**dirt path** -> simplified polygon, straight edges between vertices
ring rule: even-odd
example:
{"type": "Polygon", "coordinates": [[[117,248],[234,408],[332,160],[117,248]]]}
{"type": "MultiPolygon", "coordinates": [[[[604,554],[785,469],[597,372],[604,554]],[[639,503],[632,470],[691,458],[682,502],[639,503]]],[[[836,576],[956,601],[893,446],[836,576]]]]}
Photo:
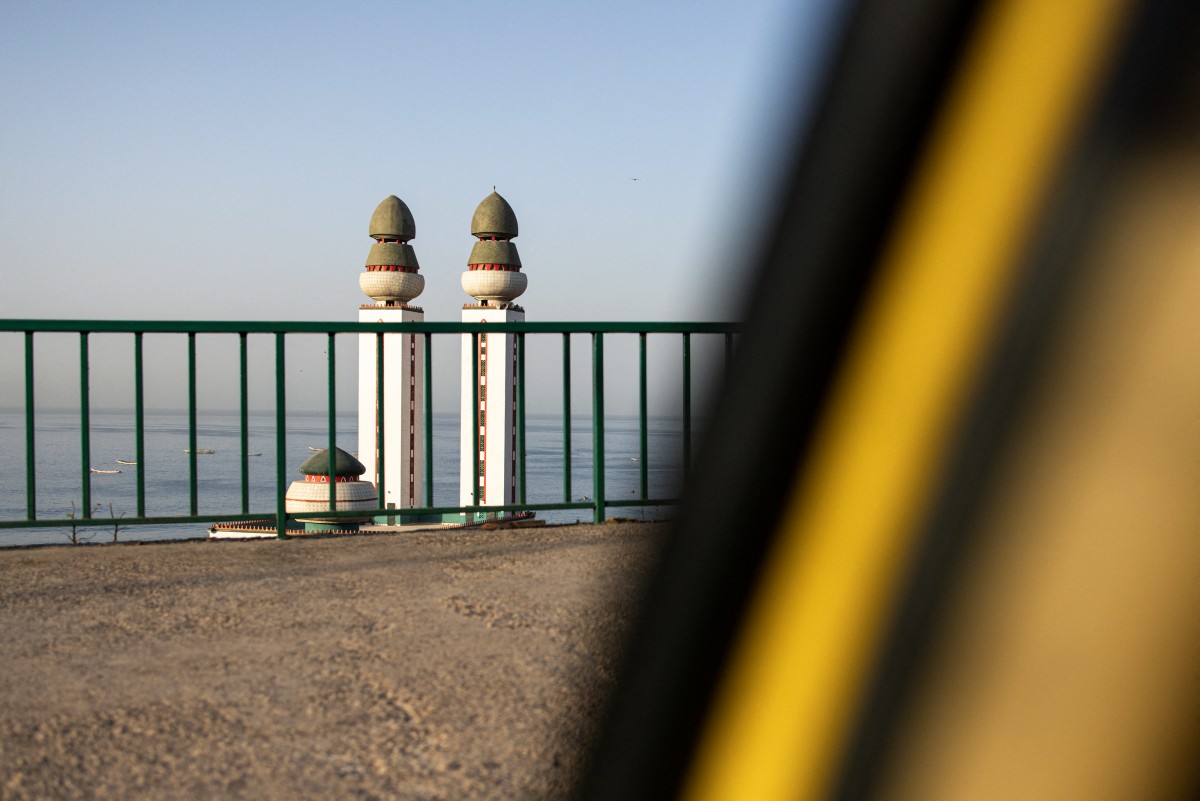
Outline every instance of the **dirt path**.
{"type": "Polygon", "coordinates": [[[625,631],[641,577],[659,542],[660,530],[646,523],[498,531],[464,531],[300,541],[208,542],[0,551],[0,798],[191,799],[540,799],[561,797],[580,765],[580,745],[591,733],[613,678],[616,644],[625,631]]]}

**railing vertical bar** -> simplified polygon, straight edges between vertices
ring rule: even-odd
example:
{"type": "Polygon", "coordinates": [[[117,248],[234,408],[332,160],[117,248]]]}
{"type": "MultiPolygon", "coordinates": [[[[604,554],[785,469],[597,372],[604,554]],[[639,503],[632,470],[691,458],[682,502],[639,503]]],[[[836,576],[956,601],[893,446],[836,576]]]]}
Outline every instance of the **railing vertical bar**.
{"type": "Polygon", "coordinates": [[[645,501],[648,497],[648,440],[647,387],[647,332],[639,332],[639,400],[640,422],[639,449],[640,499],[645,501]]]}
{"type": "Polygon", "coordinates": [[[281,331],[275,333],[275,373],[276,395],[275,402],[276,410],[276,536],[281,539],[287,538],[286,515],[286,416],[285,344],[285,333],[281,331]]]}
{"type": "Polygon", "coordinates": [[[197,444],[196,381],[196,332],[188,332],[188,408],[189,452],[189,501],[190,515],[198,515],[197,444]]]}
{"type": "Polygon", "coordinates": [[[563,493],[564,503],[572,503],[572,477],[571,454],[572,440],[571,417],[571,356],[570,333],[562,333],[563,345],[563,393],[563,493]]]}
{"type": "Polygon", "coordinates": [[[82,517],[91,518],[90,443],[89,355],[88,346],[88,332],[80,332],[80,389],[81,417],[81,441],[82,517]]]}
{"type": "Polygon", "coordinates": [[[604,373],[603,350],[603,333],[596,332],[592,334],[593,346],[593,356],[592,360],[593,374],[593,487],[594,523],[604,523],[605,517],[604,435],[604,373]]]}
{"type": "Polygon", "coordinates": [[[384,334],[380,331],[376,336],[376,411],[375,415],[376,427],[376,484],[380,508],[386,508],[385,485],[385,455],[384,448],[385,430],[384,347],[384,334]]]}
{"type": "Polygon", "coordinates": [[[34,331],[26,331],[24,339],[25,347],[25,411],[26,443],[26,489],[27,519],[36,520],[36,476],[34,404],[34,331]]]}
{"type": "Polygon", "coordinates": [[[144,444],[145,440],[144,421],[144,371],[143,332],[134,332],[135,414],[135,441],[136,481],[136,516],[145,517],[145,453],[144,444]]]}
{"type": "Polygon", "coordinates": [[[733,335],[730,333],[724,333],[724,354],[725,360],[724,365],[725,371],[727,374],[732,364],[733,354],[733,335]]]}
{"type": "Polygon", "coordinates": [[[336,381],[335,332],[328,332],[327,337],[327,354],[328,426],[328,449],[327,453],[329,478],[329,509],[337,511],[336,491],[337,489],[336,470],[336,381]]]}
{"type": "MultiPolygon", "coordinates": [[[[472,430],[472,504],[477,507],[481,506],[479,477],[480,463],[479,453],[480,445],[480,430],[481,416],[479,412],[479,370],[480,366],[479,351],[480,334],[472,331],[471,338],[472,366],[471,394],[472,402],[471,410],[472,430]]],[[[478,518],[477,513],[472,513],[470,522],[475,523],[478,518]]]]}
{"type": "Polygon", "coordinates": [[[433,507],[433,464],[432,361],[431,334],[427,332],[424,335],[423,393],[424,413],[424,506],[433,507]]]}
{"type": "Polygon", "coordinates": [[[517,353],[517,410],[518,472],[518,502],[527,503],[526,492],[526,424],[525,365],[525,335],[519,331],[516,335],[517,353]]]}
{"type": "Polygon", "coordinates": [[[248,332],[239,332],[239,356],[240,370],[239,383],[240,417],[241,473],[242,514],[249,514],[249,453],[248,398],[248,367],[247,348],[248,332]]]}
{"type": "Polygon", "coordinates": [[[692,443],[691,422],[691,342],[689,333],[683,333],[682,348],[682,365],[683,439],[683,475],[686,480],[691,466],[691,447],[692,443]]]}

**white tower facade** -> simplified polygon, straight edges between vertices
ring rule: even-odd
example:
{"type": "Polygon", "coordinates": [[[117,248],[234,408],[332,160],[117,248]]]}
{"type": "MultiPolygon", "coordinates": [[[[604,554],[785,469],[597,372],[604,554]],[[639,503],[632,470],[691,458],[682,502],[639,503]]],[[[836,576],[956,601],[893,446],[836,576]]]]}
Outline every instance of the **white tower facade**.
{"type": "MultiPolygon", "coordinates": [[[[516,337],[510,333],[480,333],[474,350],[472,334],[462,335],[462,362],[460,453],[460,504],[484,507],[518,503],[518,468],[516,387],[517,367],[516,337]],[[478,431],[478,451],[474,449],[478,431]]],[[[515,245],[511,241],[518,231],[515,213],[502,197],[494,192],[480,203],[473,216],[471,233],[478,238],[461,279],[464,291],[476,301],[462,306],[463,323],[500,323],[525,321],[525,311],[511,302],[526,290],[527,283],[515,245]]]]}
{"type": "MultiPolygon", "coordinates": [[[[365,468],[364,479],[376,485],[381,506],[398,511],[424,505],[424,356],[423,337],[414,333],[386,333],[382,335],[382,404],[379,397],[378,334],[366,332],[359,337],[358,459],[365,468]]],[[[377,323],[424,322],[423,310],[408,303],[422,292],[424,284],[410,240],[415,237],[415,222],[407,206],[398,197],[390,196],[380,203],[371,218],[369,235],[376,240],[367,257],[366,271],[360,274],[360,288],[375,302],[360,306],[358,322],[377,323]]],[[[397,516],[389,515],[376,522],[399,523],[397,516]]]]}
{"type": "MultiPolygon", "coordinates": [[[[383,406],[378,404],[377,357],[377,334],[359,334],[359,421],[358,446],[359,460],[366,469],[365,478],[377,486],[382,507],[401,509],[423,506],[424,497],[424,444],[423,395],[424,355],[423,338],[415,334],[383,334],[383,406]],[[383,459],[378,458],[379,429],[383,429],[383,459]]],[[[421,309],[373,308],[364,306],[359,313],[359,322],[376,323],[423,322],[424,317],[421,309]]]]}
{"type": "MultiPolygon", "coordinates": [[[[516,390],[516,365],[515,336],[497,332],[479,334],[477,347],[478,373],[473,375],[472,336],[463,335],[462,350],[463,376],[461,394],[463,405],[461,418],[460,505],[474,505],[474,484],[472,472],[476,467],[472,453],[473,443],[472,426],[477,426],[479,433],[478,470],[480,507],[517,503],[516,390]]],[[[524,311],[481,306],[464,306],[462,322],[524,322],[524,311]]]]}

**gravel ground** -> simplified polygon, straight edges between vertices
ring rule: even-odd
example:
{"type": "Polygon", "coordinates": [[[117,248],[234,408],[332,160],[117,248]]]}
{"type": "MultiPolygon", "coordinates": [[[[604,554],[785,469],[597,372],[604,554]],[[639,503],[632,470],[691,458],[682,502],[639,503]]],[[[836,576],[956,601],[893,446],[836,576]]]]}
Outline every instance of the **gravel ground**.
{"type": "Polygon", "coordinates": [[[0,551],[0,799],[551,799],[567,794],[613,681],[616,656],[646,569],[661,539],[661,529],[647,523],[488,531],[463,531],[309,540],[59,547],[0,551]]]}

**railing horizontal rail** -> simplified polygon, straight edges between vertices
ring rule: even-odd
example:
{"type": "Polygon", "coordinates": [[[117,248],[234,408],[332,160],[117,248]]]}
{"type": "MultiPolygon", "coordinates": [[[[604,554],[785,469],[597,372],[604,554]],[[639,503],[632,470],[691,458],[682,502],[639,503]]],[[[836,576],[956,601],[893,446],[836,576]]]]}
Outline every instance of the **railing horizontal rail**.
{"type": "Polygon", "coordinates": [[[111,528],[116,524],[122,529],[138,525],[151,525],[226,522],[236,522],[269,518],[274,522],[274,512],[244,514],[230,513],[215,513],[211,514],[156,516],[132,518],[126,517],[115,518],[94,516],[86,518],[81,517],[52,519],[48,518],[10,520],[0,520],[0,529],[37,528],[68,528],[75,527],[81,529],[111,528]]]}
{"type": "Polygon", "coordinates": [[[516,333],[674,333],[723,334],[740,332],[741,324],[730,322],[507,322],[502,323],[422,322],[370,323],[284,321],[152,321],[0,319],[0,331],[17,332],[134,333],[286,333],[362,333],[403,331],[417,333],[474,333],[502,331],[516,333]]]}
{"type": "MultiPolygon", "coordinates": [[[[111,529],[115,525],[123,529],[134,526],[191,523],[265,522],[274,528],[277,519],[275,511],[265,510],[259,513],[190,515],[110,518],[101,516],[51,519],[43,518],[32,520],[0,520],[0,529],[46,528],[111,529]]],[[[287,513],[285,517],[289,520],[318,516],[323,519],[357,519],[368,515],[378,517],[417,514],[469,514],[484,512],[528,512],[567,510],[592,510],[595,505],[592,501],[568,502],[524,503],[481,506],[444,506],[392,508],[382,508],[374,510],[329,510],[287,513]]],[[[678,503],[678,498],[661,499],[605,499],[606,507],[665,506],[678,503]]]]}

